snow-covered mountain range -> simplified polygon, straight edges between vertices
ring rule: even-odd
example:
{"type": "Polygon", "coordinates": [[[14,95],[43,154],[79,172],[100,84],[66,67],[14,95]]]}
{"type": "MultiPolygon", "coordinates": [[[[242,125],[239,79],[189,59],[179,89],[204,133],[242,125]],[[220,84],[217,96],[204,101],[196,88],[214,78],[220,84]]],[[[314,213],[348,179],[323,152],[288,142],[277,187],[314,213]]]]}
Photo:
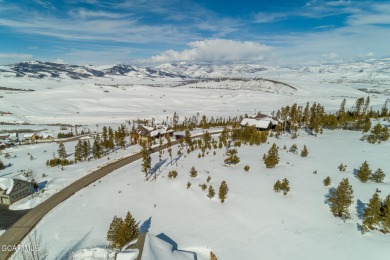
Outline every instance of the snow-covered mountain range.
{"type": "Polygon", "coordinates": [[[293,66],[287,67],[276,67],[251,64],[229,64],[223,65],[176,63],[177,64],[164,64],[153,67],[143,67],[128,65],[95,66],[93,65],[73,65],[48,62],[32,61],[22,62],[10,65],[4,65],[0,66],[0,77],[19,77],[42,78],[65,79],[65,78],[78,79],[120,76],[144,78],[195,78],[199,79],[216,78],[228,78],[237,77],[250,78],[259,77],[270,72],[289,72],[314,74],[338,76],[339,79],[370,80],[374,79],[381,80],[386,80],[390,79],[390,58],[386,59],[372,60],[361,62],[332,65],[318,65],[302,67],[293,66]]]}

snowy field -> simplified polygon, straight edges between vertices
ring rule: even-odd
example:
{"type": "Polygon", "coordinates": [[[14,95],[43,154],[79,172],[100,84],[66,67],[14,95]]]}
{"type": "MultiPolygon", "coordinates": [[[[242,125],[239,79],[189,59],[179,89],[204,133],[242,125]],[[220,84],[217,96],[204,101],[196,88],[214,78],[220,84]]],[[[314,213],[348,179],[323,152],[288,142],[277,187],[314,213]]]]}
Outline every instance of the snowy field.
{"type": "MultiPolygon", "coordinates": [[[[213,250],[220,259],[288,259],[387,259],[390,252],[389,244],[390,237],[375,231],[363,236],[357,228],[360,223],[358,200],[366,204],[378,187],[382,191],[381,196],[385,197],[390,191],[389,143],[374,145],[359,141],[360,132],[338,131],[325,131],[323,135],[316,137],[303,134],[295,141],[284,135],[281,139],[269,138],[270,143],[259,146],[243,146],[237,149],[241,161],[239,165],[231,167],[222,166],[224,149],[217,149],[215,157],[211,152],[203,158],[197,158],[198,152],[192,153],[178,160],[178,166],[169,164],[168,154],[164,152],[161,174],[157,169],[157,181],[144,181],[144,177],[140,170],[140,162],[136,162],[113,173],[81,191],[60,205],[40,222],[37,228],[43,235],[49,249],[49,259],[58,259],[70,250],[101,247],[107,244],[105,237],[110,223],[114,215],[124,217],[128,209],[140,224],[151,221],[149,231],[156,235],[164,233],[177,243],[179,249],[197,252],[206,249],[213,250]],[[340,218],[334,218],[325,202],[325,196],[331,187],[336,187],[343,178],[348,178],[354,189],[354,203],[350,208],[351,218],[344,223],[340,218]],[[281,149],[285,144],[288,148],[295,142],[300,151],[305,144],[309,151],[309,156],[304,158],[280,149],[280,164],[275,169],[267,169],[261,161],[262,156],[274,141],[281,149]],[[382,168],[387,175],[383,184],[362,183],[353,176],[353,169],[358,168],[365,159],[372,169],[382,168]],[[217,190],[222,180],[226,180],[229,187],[228,199],[222,205],[217,198],[209,199],[206,191],[202,191],[199,185],[205,183],[208,176],[212,178],[210,184],[217,190]],[[273,191],[273,185],[278,179],[289,178],[291,191],[287,196],[273,191]],[[168,171],[176,168],[180,176],[173,180],[167,178],[168,171]],[[188,173],[193,165],[199,172],[197,178],[191,178],[188,173]],[[327,176],[331,176],[332,182],[330,187],[324,187],[322,181],[327,176]],[[340,173],[337,167],[341,163],[348,165],[346,173],[340,173]],[[252,169],[247,173],[243,169],[246,164],[252,169]],[[186,190],[186,184],[189,180],[193,185],[186,190]]],[[[152,158],[152,166],[158,162],[158,158],[156,154],[152,158]]]]}
{"type": "MultiPolygon", "coordinates": [[[[220,259],[388,259],[390,236],[375,231],[362,236],[356,225],[361,224],[361,204],[367,202],[378,187],[382,199],[390,193],[390,142],[374,145],[360,141],[361,132],[327,130],[316,138],[302,133],[293,141],[287,134],[280,139],[270,138],[270,143],[259,146],[243,146],[237,149],[241,163],[233,167],[223,167],[224,149],[218,149],[199,159],[197,151],[180,158],[177,165],[170,165],[166,151],[163,156],[163,165],[157,170],[157,181],[145,181],[141,171],[141,162],[135,162],[107,176],[79,192],[58,206],[38,224],[37,229],[43,236],[49,250],[49,260],[75,254],[75,259],[97,259],[108,256],[106,234],[114,215],[123,218],[128,210],[141,225],[150,223],[149,232],[154,235],[165,234],[177,243],[179,249],[196,252],[199,260],[208,258],[208,251],[213,250],[220,259]],[[352,218],[346,221],[333,217],[324,199],[331,187],[336,187],[343,178],[348,178],[354,189],[354,203],[350,208],[352,218]],[[380,168],[387,174],[383,184],[361,183],[353,176],[353,170],[361,165],[365,159],[373,170],[380,168]],[[207,176],[211,176],[210,184],[217,190],[222,180],[226,180],[230,190],[227,201],[222,205],[217,198],[209,199],[198,185],[205,183],[207,176]],[[274,169],[266,169],[261,160],[274,141],[280,146],[280,164],[274,169]],[[286,196],[273,191],[274,182],[288,177],[292,191],[286,196]],[[285,145],[289,148],[295,142],[300,150],[305,144],[310,151],[306,159],[281,149],[285,145]],[[167,179],[167,173],[174,168],[180,174],[176,180],[167,179]],[[198,171],[198,177],[191,179],[188,172],[193,165],[198,171]],[[336,167],[341,163],[348,165],[346,173],[340,173],[336,167]],[[324,187],[322,181],[329,175],[332,180],[332,186],[324,187]],[[246,164],[252,168],[248,173],[243,170],[246,164]],[[187,190],[186,185],[189,180],[193,185],[187,190]]],[[[378,71],[368,63],[331,67],[310,67],[302,69],[272,68],[257,72],[254,76],[277,80],[293,86],[296,90],[281,91],[271,86],[255,91],[256,85],[233,82],[225,86],[217,82],[202,82],[179,86],[184,79],[168,79],[114,76],[107,78],[95,78],[79,80],[64,79],[41,79],[1,77],[1,87],[31,89],[35,92],[24,92],[0,90],[0,112],[10,112],[0,116],[0,122],[13,123],[29,123],[33,125],[0,125],[0,130],[9,131],[16,129],[46,129],[54,133],[59,133],[59,127],[47,124],[81,124],[93,131],[105,125],[115,128],[128,120],[145,119],[167,120],[177,111],[181,120],[195,114],[228,117],[259,112],[270,113],[286,105],[319,102],[329,111],[337,110],[343,98],[347,98],[347,108],[352,107],[357,97],[367,97],[367,93],[358,89],[386,89],[390,78],[387,70],[378,71]]],[[[21,177],[21,170],[33,170],[45,191],[33,199],[26,198],[10,207],[15,210],[33,207],[64,187],[102,165],[139,151],[140,146],[129,146],[124,150],[119,149],[107,157],[64,167],[47,167],[45,163],[59,147],[55,142],[6,148],[0,155],[0,159],[6,164],[11,163],[11,167],[1,170],[0,177],[21,177]],[[7,152],[12,158],[3,158],[7,152]]],[[[370,96],[372,108],[380,110],[388,96],[373,92],[370,96]]],[[[64,144],[71,160],[76,141],[64,144]]],[[[152,158],[152,167],[159,161],[156,153],[152,158]]],[[[226,71],[211,74],[215,76],[226,76],[226,71]]],[[[203,73],[200,69],[191,71],[189,67],[187,73],[203,73]]],[[[240,74],[232,71],[233,77],[240,74]]]]}

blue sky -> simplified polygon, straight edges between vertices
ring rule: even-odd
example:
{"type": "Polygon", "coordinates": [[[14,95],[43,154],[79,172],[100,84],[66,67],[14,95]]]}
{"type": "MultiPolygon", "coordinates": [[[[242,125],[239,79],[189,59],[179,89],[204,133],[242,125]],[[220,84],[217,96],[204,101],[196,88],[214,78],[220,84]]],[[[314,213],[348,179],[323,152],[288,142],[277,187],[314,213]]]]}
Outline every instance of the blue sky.
{"type": "Polygon", "coordinates": [[[390,53],[390,1],[358,1],[338,0],[332,1],[310,0],[259,0],[255,1],[203,0],[199,1],[181,0],[163,0],[157,1],[135,0],[67,0],[57,1],[35,0],[0,0],[0,65],[30,59],[82,64],[111,64],[115,63],[136,64],[154,64],[185,61],[191,63],[253,63],[273,65],[327,63],[334,63],[388,57],[390,53]]]}

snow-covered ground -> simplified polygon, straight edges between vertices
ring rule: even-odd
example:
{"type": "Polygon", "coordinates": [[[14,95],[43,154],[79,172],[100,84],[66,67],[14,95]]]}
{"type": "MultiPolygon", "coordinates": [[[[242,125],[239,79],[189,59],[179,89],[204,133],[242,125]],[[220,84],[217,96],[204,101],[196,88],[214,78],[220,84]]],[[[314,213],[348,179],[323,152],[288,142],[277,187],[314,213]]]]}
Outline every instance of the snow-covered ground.
{"type": "MultiPolygon", "coordinates": [[[[60,205],[40,222],[37,228],[43,235],[49,249],[49,259],[59,259],[62,253],[72,250],[101,247],[107,244],[105,237],[110,223],[114,216],[124,217],[129,210],[140,224],[151,222],[149,230],[153,235],[163,233],[175,241],[179,249],[197,252],[197,248],[202,249],[207,248],[214,251],[220,259],[295,259],[387,259],[390,252],[388,245],[390,237],[379,232],[372,232],[364,236],[358,231],[360,202],[367,203],[377,188],[381,190],[380,197],[385,197],[390,191],[389,143],[374,145],[359,141],[361,133],[337,130],[327,131],[318,137],[308,136],[302,132],[300,137],[293,140],[284,135],[281,139],[269,138],[270,143],[259,146],[243,146],[237,149],[241,161],[239,165],[231,167],[223,167],[224,149],[217,149],[215,157],[212,152],[199,160],[197,151],[178,159],[178,166],[171,164],[166,151],[163,157],[164,164],[156,171],[158,175],[157,181],[145,181],[141,170],[141,162],[136,162],[109,175],[79,192],[60,205]],[[354,203],[350,208],[351,218],[344,223],[341,219],[333,217],[324,199],[330,188],[324,186],[322,182],[329,175],[333,181],[330,187],[336,187],[343,178],[348,178],[354,189],[354,203]],[[383,184],[361,183],[353,175],[353,169],[358,168],[365,159],[373,169],[382,168],[387,175],[383,184]],[[226,180],[229,187],[228,198],[224,204],[220,203],[217,198],[209,199],[206,191],[202,191],[199,185],[205,183],[208,176],[212,178],[210,184],[217,190],[222,180],[226,180]],[[267,152],[273,141],[281,148],[279,165],[273,169],[267,169],[261,161],[262,155],[267,152]],[[276,180],[286,178],[290,181],[291,192],[286,196],[273,192],[273,185],[276,180]],[[296,142],[300,151],[305,144],[309,151],[309,156],[304,158],[281,149],[285,144],[288,148],[296,142]],[[174,181],[166,177],[171,169],[176,169],[180,175],[174,181]],[[199,172],[197,178],[191,178],[188,173],[193,165],[199,172]],[[346,173],[340,173],[337,167],[341,163],[348,165],[346,173]],[[246,164],[252,169],[247,173],[243,169],[246,164]],[[186,184],[189,180],[192,184],[191,188],[186,190],[186,184]]],[[[152,167],[158,162],[158,158],[156,154],[152,158],[152,167]]]]}
{"type": "MultiPolygon", "coordinates": [[[[389,246],[390,236],[377,232],[361,235],[357,228],[363,202],[367,203],[377,188],[381,190],[380,196],[384,199],[390,192],[389,142],[373,145],[360,141],[361,133],[337,130],[327,131],[317,137],[309,136],[303,133],[294,141],[285,135],[280,139],[270,138],[270,143],[259,146],[243,146],[237,149],[241,163],[233,167],[223,167],[223,149],[217,149],[215,157],[212,151],[203,158],[198,159],[198,151],[180,158],[177,165],[171,165],[165,151],[160,172],[157,168],[157,181],[144,181],[139,161],[122,168],[79,192],[61,204],[44,218],[37,226],[47,244],[50,260],[75,253],[75,259],[104,259],[108,256],[106,234],[114,215],[124,217],[129,210],[141,225],[151,222],[149,232],[155,235],[164,234],[177,243],[179,249],[198,253],[198,259],[207,259],[209,250],[213,250],[220,259],[375,259],[386,259],[390,252],[389,246]],[[329,189],[323,186],[322,180],[329,175],[335,188],[343,178],[348,178],[354,189],[354,203],[350,208],[352,218],[345,222],[333,216],[324,201],[329,189]],[[384,184],[360,183],[352,174],[354,168],[358,168],[365,159],[374,171],[380,167],[387,175],[384,184]],[[223,205],[215,198],[210,200],[198,185],[206,182],[207,175],[212,177],[210,184],[217,190],[222,180],[226,180],[230,190],[228,200],[223,205]],[[280,146],[281,163],[274,169],[266,169],[260,159],[274,141],[280,146]],[[286,196],[272,191],[275,180],[286,178],[290,180],[291,192],[286,196]],[[285,144],[288,148],[295,142],[301,150],[304,144],[310,151],[307,159],[281,149],[285,144]],[[167,173],[174,168],[180,173],[176,180],[167,179],[167,173]],[[193,179],[188,176],[191,166],[196,166],[199,176],[193,179]],[[348,165],[346,173],[340,173],[336,167],[341,163],[348,165]],[[248,173],[243,170],[246,164],[252,168],[248,173]],[[191,188],[186,190],[187,181],[193,182],[191,188]]],[[[0,121],[9,123],[26,122],[34,125],[1,125],[0,130],[27,129],[39,130],[44,128],[57,134],[59,127],[46,125],[56,123],[81,124],[93,131],[105,125],[117,126],[129,120],[144,119],[169,120],[176,111],[182,119],[195,114],[227,117],[259,112],[268,113],[295,102],[302,106],[308,102],[320,102],[327,110],[336,111],[345,97],[349,109],[358,97],[367,96],[360,88],[385,89],[390,78],[384,64],[374,65],[368,63],[298,68],[269,68],[257,71],[254,76],[277,80],[293,86],[297,90],[281,91],[273,88],[253,91],[253,84],[214,82],[201,82],[178,86],[185,79],[153,78],[115,76],[79,80],[46,78],[40,79],[2,77],[1,87],[31,89],[35,92],[24,92],[0,90],[1,112],[11,112],[0,116],[0,121]]],[[[33,199],[25,199],[13,204],[12,209],[28,208],[36,205],[67,185],[102,165],[138,151],[140,146],[130,146],[124,150],[118,150],[107,157],[64,167],[63,171],[58,167],[50,168],[45,165],[46,160],[52,158],[58,147],[54,142],[7,148],[0,156],[3,162],[12,166],[0,171],[0,177],[20,177],[21,170],[33,169],[45,191],[33,199]],[[4,153],[10,153],[11,159],[4,158],[4,153]]],[[[225,76],[230,70],[233,76],[240,75],[240,67],[222,67],[210,72],[210,76],[225,76]]],[[[384,94],[371,93],[371,105],[376,109],[381,108],[388,96],[384,94]]],[[[205,76],[206,67],[181,68],[189,75],[205,76]]],[[[76,142],[68,142],[65,147],[68,153],[73,154],[76,142]]],[[[157,163],[158,155],[152,157],[152,167],[157,163]]]]}

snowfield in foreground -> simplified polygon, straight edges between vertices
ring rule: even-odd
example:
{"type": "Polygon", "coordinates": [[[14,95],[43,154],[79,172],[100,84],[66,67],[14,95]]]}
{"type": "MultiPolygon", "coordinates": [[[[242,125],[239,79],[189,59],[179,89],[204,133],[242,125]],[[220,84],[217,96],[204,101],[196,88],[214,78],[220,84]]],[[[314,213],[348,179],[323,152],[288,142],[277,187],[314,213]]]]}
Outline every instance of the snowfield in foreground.
{"type": "MultiPolygon", "coordinates": [[[[269,138],[270,143],[259,146],[241,146],[238,150],[238,155],[241,159],[240,165],[230,167],[223,166],[223,154],[226,149],[217,149],[215,157],[212,150],[203,158],[198,158],[198,150],[178,159],[178,165],[171,165],[167,151],[163,155],[163,164],[160,170],[156,169],[157,181],[144,181],[140,162],[133,163],[107,176],[76,194],[56,208],[39,223],[37,229],[41,232],[49,250],[49,259],[58,259],[86,248],[104,248],[107,244],[105,237],[110,223],[114,216],[124,217],[127,211],[131,212],[137,221],[152,234],[157,235],[163,233],[176,242],[179,249],[196,252],[200,250],[198,259],[208,259],[202,257],[205,249],[213,250],[220,259],[307,259],[388,259],[390,236],[375,231],[363,236],[357,228],[361,222],[360,215],[362,211],[361,202],[367,203],[377,188],[382,191],[379,195],[383,198],[390,193],[389,143],[374,145],[359,141],[362,133],[338,130],[328,131],[317,137],[307,135],[303,132],[297,139],[291,140],[287,134],[280,139],[269,138]],[[330,187],[336,187],[343,178],[348,178],[353,187],[354,203],[350,208],[351,218],[344,223],[341,219],[334,217],[325,201],[330,187]],[[353,176],[353,170],[361,165],[366,159],[372,169],[382,168],[387,175],[383,184],[369,183],[362,183],[353,176]],[[209,199],[206,191],[202,191],[199,185],[205,183],[208,176],[212,178],[209,184],[217,191],[222,180],[226,180],[229,188],[228,199],[222,205],[217,198],[209,199]],[[275,169],[266,169],[261,159],[274,141],[279,146],[280,162],[275,169]],[[275,180],[289,178],[291,191],[287,196],[273,191],[275,180]],[[300,151],[305,144],[310,152],[306,159],[282,149],[285,144],[288,148],[296,142],[300,151]],[[173,180],[167,178],[168,171],[176,168],[180,176],[173,180]],[[188,173],[193,165],[198,171],[198,176],[192,179],[188,173]],[[329,187],[324,187],[322,180],[329,175],[333,181],[329,187]],[[347,171],[341,174],[337,168],[340,163],[347,164],[347,171]],[[246,164],[252,169],[247,173],[243,169],[246,164]],[[189,180],[193,185],[186,190],[186,184],[189,180]]],[[[152,168],[158,161],[158,155],[152,156],[152,168]]]]}

